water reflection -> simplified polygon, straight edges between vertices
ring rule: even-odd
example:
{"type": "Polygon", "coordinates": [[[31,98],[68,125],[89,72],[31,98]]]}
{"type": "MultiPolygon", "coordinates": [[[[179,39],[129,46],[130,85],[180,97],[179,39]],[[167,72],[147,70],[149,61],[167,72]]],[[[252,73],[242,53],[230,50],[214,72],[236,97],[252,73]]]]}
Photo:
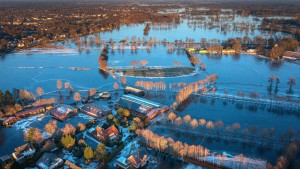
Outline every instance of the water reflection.
{"type": "Polygon", "coordinates": [[[221,60],[222,59],[222,55],[218,54],[206,54],[206,58],[208,59],[215,60],[221,60]]]}
{"type": "Polygon", "coordinates": [[[235,54],[233,55],[232,56],[232,60],[237,61],[239,61],[241,58],[240,54],[235,54]]]}
{"type": "Polygon", "coordinates": [[[274,60],[276,61],[270,61],[269,63],[269,67],[272,68],[270,69],[274,71],[275,70],[279,70],[283,64],[283,61],[279,60],[274,60]]]}
{"type": "Polygon", "coordinates": [[[102,79],[107,79],[109,75],[108,73],[100,69],[98,70],[99,74],[104,78],[102,79]]]}

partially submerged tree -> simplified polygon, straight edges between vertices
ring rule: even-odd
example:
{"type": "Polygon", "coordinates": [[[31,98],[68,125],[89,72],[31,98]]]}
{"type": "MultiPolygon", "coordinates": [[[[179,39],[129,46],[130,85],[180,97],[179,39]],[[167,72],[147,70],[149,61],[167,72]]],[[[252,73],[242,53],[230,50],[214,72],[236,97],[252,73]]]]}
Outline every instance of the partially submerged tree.
{"type": "Polygon", "coordinates": [[[79,92],[76,92],[74,95],[74,102],[75,100],[77,104],[81,99],[81,96],[79,92]]]}
{"type": "Polygon", "coordinates": [[[172,111],[171,111],[168,116],[168,119],[172,121],[172,124],[176,118],[176,114],[172,111]]]}
{"type": "Polygon", "coordinates": [[[292,87],[296,85],[296,79],[294,77],[290,77],[288,82],[286,83],[290,86],[289,87],[288,93],[291,94],[293,93],[292,87]]]}
{"type": "Polygon", "coordinates": [[[40,87],[39,86],[36,90],[36,92],[40,97],[41,100],[42,96],[44,93],[43,89],[40,87]]]}

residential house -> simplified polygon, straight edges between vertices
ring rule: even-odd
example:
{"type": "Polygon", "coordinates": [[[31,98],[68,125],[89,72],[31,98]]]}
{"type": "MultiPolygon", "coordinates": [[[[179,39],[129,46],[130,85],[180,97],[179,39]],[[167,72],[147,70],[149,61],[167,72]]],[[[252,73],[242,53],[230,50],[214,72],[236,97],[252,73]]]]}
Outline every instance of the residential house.
{"type": "Polygon", "coordinates": [[[12,157],[19,163],[23,163],[25,159],[30,158],[34,155],[36,151],[34,147],[30,144],[26,143],[28,144],[25,144],[21,146],[16,148],[14,152],[12,153],[12,157]]]}
{"type": "Polygon", "coordinates": [[[102,128],[98,126],[95,128],[90,129],[90,130],[87,132],[91,135],[96,139],[99,141],[107,142],[106,141],[108,140],[113,142],[117,140],[119,137],[119,132],[117,128],[113,125],[111,126],[106,129],[102,128]]]}
{"type": "Polygon", "coordinates": [[[100,105],[95,105],[88,104],[84,105],[84,106],[80,108],[80,111],[88,115],[96,118],[100,118],[112,113],[112,110],[110,109],[106,106],[100,105]]]}
{"type": "Polygon", "coordinates": [[[163,113],[169,110],[169,107],[165,105],[163,105],[159,103],[154,102],[150,100],[144,99],[143,98],[131,95],[124,95],[116,101],[115,106],[116,109],[120,108],[127,109],[134,115],[143,119],[145,118],[152,119],[157,115],[161,113],[163,113]]]}
{"type": "Polygon", "coordinates": [[[148,154],[145,148],[140,148],[140,147],[136,145],[136,142],[132,142],[134,143],[131,143],[130,148],[127,149],[123,156],[119,157],[116,161],[116,165],[121,168],[125,169],[132,168],[140,168],[144,167],[147,163],[149,159],[148,154]]]}
{"type": "Polygon", "coordinates": [[[50,153],[46,153],[37,161],[36,166],[40,169],[53,169],[61,167],[63,164],[63,160],[55,155],[55,154],[50,153]]]}

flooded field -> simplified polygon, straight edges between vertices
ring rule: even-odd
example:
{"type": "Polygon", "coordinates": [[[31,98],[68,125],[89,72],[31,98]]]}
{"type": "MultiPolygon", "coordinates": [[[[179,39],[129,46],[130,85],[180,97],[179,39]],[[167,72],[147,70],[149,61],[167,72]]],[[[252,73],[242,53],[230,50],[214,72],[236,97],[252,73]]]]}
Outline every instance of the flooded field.
{"type": "MultiPolygon", "coordinates": [[[[55,90],[56,80],[69,81],[76,90],[85,90],[93,87],[101,91],[113,89],[113,85],[116,80],[106,73],[99,71],[98,57],[101,51],[101,47],[94,45],[89,46],[89,50],[79,50],[72,39],[63,43],[65,49],[55,50],[49,50],[31,49],[1,56],[0,65],[0,89],[4,90],[16,88],[29,90],[34,92],[37,87],[41,86],[46,93],[55,90]],[[75,71],[72,67],[88,68],[83,71],[75,71]]],[[[290,77],[294,76],[298,82],[300,78],[300,68],[298,64],[285,61],[272,61],[268,59],[246,54],[234,55],[204,55],[196,54],[207,67],[204,71],[184,76],[163,78],[127,77],[127,84],[134,86],[136,82],[141,80],[157,82],[161,81],[165,83],[167,94],[163,97],[150,97],[156,101],[170,106],[175,101],[173,90],[167,87],[171,84],[183,82],[188,83],[194,82],[204,78],[210,74],[218,74],[219,78],[216,84],[218,94],[222,94],[226,91],[227,95],[237,95],[237,91],[243,91],[247,96],[252,92],[259,92],[261,98],[270,98],[268,79],[270,75],[280,76],[280,81],[276,95],[285,96],[288,88],[287,82],[290,77]]],[[[274,128],[277,136],[292,128],[299,132],[300,113],[276,112],[268,110],[268,106],[258,106],[255,110],[249,109],[249,105],[237,106],[238,102],[227,102],[217,99],[199,97],[195,99],[183,109],[176,112],[178,117],[183,117],[188,114],[193,118],[198,119],[203,118],[213,121],[222,120],[225,125],[240,124],[240,131],[251,126],[255,126],[260,129],[274,128]]],[[[274,163],[279,155],[278,149],[267,145],[247,145],[220,139],[207,138],[202,136],[185,135],[161,126],[156,126],[152,128],[155,133],[191,144],[201,144],[214,152],[227,152],[234,155],[242,153],[246,156],[265,160],[274,163]]],[[[174,62],[180,62],[182,66],[193,68],[184,50],[180,49],[171,52],[167,50],[167,45],[157,44],[149,51],[142,48],[135,51],[129,49],[109,51],[108,66],[113,67],[131,66],[131,60],[148,60],[148,66],[175,67],[174,62]]],[[[149,35],[144,38],[156,37],[160,40],[167,39],[168,41],[183,40],[187,37],[192,38],[198,41],[202,38],[224,40],[230,38],[259,35],[266,36],[267,32],[261,32],[256,29],[252,33],[234,32],[220,33],[219,28],[209,29],[201,27],[193,28],[188,20],[183,21],[170,29],[150,29],[149,35]]],[[[1,152],[0,156],[12,151],[15,147],[24,143],[23,138],[24,126],[36,127],[40,128],[49,121],[50,117],[46,116],[40,121],[33,119],[29,120],[25,119],[19,122],[11,128],[0,129],[0,142],[1,152]],[[11,138],[21,138],[13,142],[11,138]]],[[[107,42],[111,37],[115,42],[130,37],[135,36],[143,38],[143,30],[145,25],[133,25],[129,26],[123,26],[118,30],[98,34],[107,42]]],[[[295,87],[294,94],[289,96],[299,100],[300,87],[295,87]]],[[[237,17],[236,21],[254,22],[252,18],[237,17]]],[[[69,122],[76,124],[81,117],[76,117],[69,122]]],[[[97,35],[88,35],[87,39],[97,35]]],[[[55,45],[62,45],[61,41],[55,45]]],[[[271,95],[275,94],[272,88],[271,95]]]]}

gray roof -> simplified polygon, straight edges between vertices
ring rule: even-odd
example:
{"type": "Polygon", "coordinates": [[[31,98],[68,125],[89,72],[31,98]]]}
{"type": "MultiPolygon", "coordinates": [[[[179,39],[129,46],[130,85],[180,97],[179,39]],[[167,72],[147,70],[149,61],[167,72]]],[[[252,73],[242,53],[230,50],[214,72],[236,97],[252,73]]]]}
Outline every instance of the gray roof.
{"type": "Polygon", "coordinates": [[[149,110],[156,108],[162,107],[162,105],[158,103],[145,99],[131,95],[125,95],[122,97],[118,99],[117,104],[121,106],[135,111],[145,115],[149,112],[149,110]]]}
{"type": "Polygon", "coordinates": [[[56,163],[59,164],[59,163],[62,164],[63,160],[55,155],[55,154],[50,153],[46,153],[38,160],[37,164],[36,162],[37,167],[45,169],[48,167],[49,168],[51,166],[55,165],[56,163]]]}

